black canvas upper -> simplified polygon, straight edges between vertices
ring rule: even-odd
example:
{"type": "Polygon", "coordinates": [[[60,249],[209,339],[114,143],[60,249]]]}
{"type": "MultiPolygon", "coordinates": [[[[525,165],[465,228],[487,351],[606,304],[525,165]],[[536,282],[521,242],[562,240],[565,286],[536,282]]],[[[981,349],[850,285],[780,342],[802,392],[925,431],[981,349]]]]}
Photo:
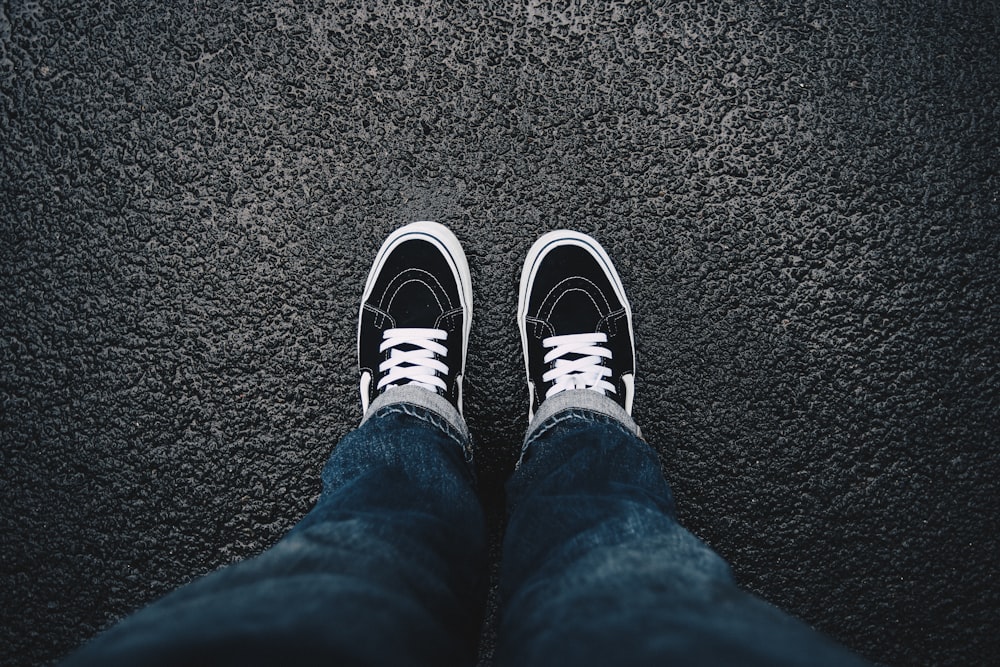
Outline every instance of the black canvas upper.
{"type": "Polygon", "coordinates": [[[584,248],[574,245],[558,245],[539,258],[534,279],[528,290],[525,329],[527,337],[526,351],[529,380],[534,386],[535,403],[531,411],[536,410],[552,383],[543,381],[542,376],[549,367],[543,360],[546,351],[541,342],[549,336],[601,332],[608,334],[608,342],[603,345],[612,351],[614,357],[605,363],[613,371],[609,380],[617,390],[609,396],[625,407],[625,392],[622,375],[635,373],[632,333],[629,325],[628,306],[619,299],[600,260],[584,248]]]}
{"type": "Polygon", "coordinates": [[[379,352],[385,330],[393,328],[433,328],[447,330],[448,338],[443,343],[448,349],[447,357],[443,359],[450,371],[444,379],[448,390],[443,394],[455,405],[458,400],[457,376],[462,372],[463,364],[464,321],[467,316],[461,304],[460,288],[450,265],[442,253],[446,252],[430,242],[417,237],[404,240],[391,251],[374,281],[371,293],[362,305],[359,332],[359,362],[361,373],[368,372],[373,375],[369,390],[369,401],[373,401],[380,392],[377,387],[380,376],[379,366],[392,351],[379,352]]]}

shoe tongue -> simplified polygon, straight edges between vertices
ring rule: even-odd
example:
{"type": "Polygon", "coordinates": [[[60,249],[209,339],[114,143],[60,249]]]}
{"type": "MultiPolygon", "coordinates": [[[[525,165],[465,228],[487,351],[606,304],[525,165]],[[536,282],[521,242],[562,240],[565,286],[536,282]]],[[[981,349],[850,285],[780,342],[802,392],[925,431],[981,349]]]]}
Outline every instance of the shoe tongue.
{"type": "Polygon", "coordinates": [[[584,333],[590,333],[598,331],[598,325],[602,318],[600,311],[596,307],[592,298],[582,291],[570,291],[561,296],[547,319],[554,331],[554,335],[564,335],[584,333]]]}

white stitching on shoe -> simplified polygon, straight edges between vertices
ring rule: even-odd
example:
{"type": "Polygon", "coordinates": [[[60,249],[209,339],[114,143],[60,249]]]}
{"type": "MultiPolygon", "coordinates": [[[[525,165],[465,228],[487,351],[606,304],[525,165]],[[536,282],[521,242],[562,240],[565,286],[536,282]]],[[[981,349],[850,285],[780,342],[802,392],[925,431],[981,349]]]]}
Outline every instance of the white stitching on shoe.
{"type": "Polygon", "coordinates": [[[526,331],[528,325],[533,327],[532,333],[536,338],[540,338],[544,337],[546,333],[550,336],[556,335],[554,329],[548,321],[542,319],[525,315],[526,327],[526,331]]]}
{"type": "Polygon", "coordinates": [[[626,310],[622,308],[607,315],[601,319],[598,325],[598,329],[599,331],[602,325],[606,325],[609,334],[613,336],[617,335],[618,320],[622,317],[626,315],[626,310]]]}
{"type": "Polygon", "coordinates": [[[364,303],[362,308],[374,314],[375,318],[373,323],[375,327],[382,328],[385,324],[385,320],[389,320],[391,326],[395,326],[395,322],[391,315],[368,303],[364,303]]]}
{"type": "Polygon", "coordinates": [[[464,309],[460,306],[443,313],[437,319],[435,323],[435,328],[442,329],[443,328],[443,323],[447,320],[464,314],[464,309]]]}
{"type": "Polygon", "coordinates": [[[541,309],[543,305],[547,302],[554,292],[560,288],[564,283],[575,280],[579,280],[588,283],[601,298],[604,303],[604,307],[603,311],[597,302],[591,294],[585,290],[578,288],[573,288],[565,290],[565,294],[571,291],[581,291],[590,298],[598,312],[610,311],[610,305],[603,293],[593,281],[581,276],[572,276],[561,281],[555,286],[549,290],[545,297],[540,303],[538,315],[546,320],[562,297],[560,296],[548,309],[548,313],[543,316],[541,309]]]}
{"type": "MultiPolygon", "coordinates": [[[[394,276],[389,282],[379,301],[379,306],[388,312],[391,308],[391,305],[401,289],[412,282],[418,282],[424,285],[432,294],[438,306],[442,311],[447,310],[438,297],[438,291],[434,289],[435,285],[440,292],[447,294],[441,284],[432,273],[416,268],[408,268],[394,276]],[[407,275],[412,273],[422,274],[431,280],[414,277],[412,278],[407,275]],[[394,285],[398,280],[403,280],[402,284],[395,286],[394,285]]],[[[452,306],[449,302],[448,307],[452,306]]]]}

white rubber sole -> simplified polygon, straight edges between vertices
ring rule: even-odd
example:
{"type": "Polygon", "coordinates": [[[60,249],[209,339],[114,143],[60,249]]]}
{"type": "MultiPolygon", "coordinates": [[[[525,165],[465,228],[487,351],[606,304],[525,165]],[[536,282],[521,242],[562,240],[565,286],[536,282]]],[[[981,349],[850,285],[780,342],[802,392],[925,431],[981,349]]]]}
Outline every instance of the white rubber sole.
{"type": "MultiPolygon", "coordinates": [[[[539,265],[546,255],[559,246],[572,245],[584,248],[596,259],[603,268],[619,300],[626,308],[627,323],[633,342],[633,354],[632,365],[635,370],[634,333],[631,307],[627,299],[622,281],[614,265],[606,251],[595,239],[583,233],[570,230],[555,230],[542,236],[531,246],[524,263],[520,280],[517,316],[521,339],[529,397],[529,423],[533,417],[534,387],[531,381],[528,360],[526,321],[528,302],[528,294],[539,265]]],[[[625,410],[631,416],[634,398],[634,373],[622,376],[626,391],[625,410]]]]}
{"type": "MultiPolygon", "coordinates": [[[[462,414],[463,381],[472,321],[473,303],[471,276],[466,256],[458,239],[448,228],[439,223],[431,221],[418,221],[406,225],[392,232],[383,243],[377,254],[367,278],[359,309],[358,326],[358,358],[360,358],[360,339],[361,317],[363,306],[370,296],[376,280],[391,252],[400,244],[406,241],[417,239],[430,242],[440,250],[450,266],[459,286],[459,296],[461,305],[465,311],[462,359],[462,367],[457,375],[458,393],[458,411],[462,414]]],[[[361,388],[363,413],[368,411],[368,390],[372,378],[366,373],[362,373],[361,388]]]]}

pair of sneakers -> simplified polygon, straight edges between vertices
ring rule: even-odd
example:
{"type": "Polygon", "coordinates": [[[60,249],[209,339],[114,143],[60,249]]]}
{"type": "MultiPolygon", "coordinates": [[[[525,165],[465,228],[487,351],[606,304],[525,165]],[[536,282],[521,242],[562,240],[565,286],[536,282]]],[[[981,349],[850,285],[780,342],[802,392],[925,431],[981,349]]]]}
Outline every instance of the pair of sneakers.
{"type": "MultiPolygon", "coordinates": [[[[358,348],[361,377],[360,386],[363,414],[379,395],[391,388],[411,384],[430,390],[446,398],[462,413],[463,380],[472,318],[471,277],[466,257],[457,238],[446,227],[434,222],[414,222],[395,231],[382,243],[366,282],[359,319],[358,348]]],[[[634,393],[635,357],[631,311],[620,279],[606,251],[591,236],[563,229],[546,234],[531,247],[522,270],[517,316],[525,361],[529,399],[529,421],[544,400],[566,390],[587,389],[612,398],[631,416],[634,393]]]]}

